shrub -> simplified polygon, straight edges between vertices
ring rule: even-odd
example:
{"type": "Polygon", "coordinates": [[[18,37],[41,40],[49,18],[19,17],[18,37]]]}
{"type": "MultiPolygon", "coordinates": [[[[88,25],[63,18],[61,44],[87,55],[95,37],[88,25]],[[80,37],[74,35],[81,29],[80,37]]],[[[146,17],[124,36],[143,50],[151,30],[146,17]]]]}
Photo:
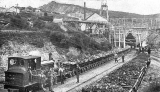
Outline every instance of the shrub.
{"type": "Polygon", "coordinates": [[[28,28],[28,24],[26,19],[24,18],[22,18],[18,15],[14,16],[12,16],[10,20],[10,27],[17,28],[24,29],[28,28]]]}
{"type": "Polygon", "coordinates": [[[70,47],[74,47],[82,51],[85,50],[89,50],[89,52],[93,50],[100,50],[107,51],[112,48],[112,45],[108,42],[107,41],[102,43],[99,43],[87,36],[83,33],[82,32],[72,31],[73,32],[69,31],[69,33],[67,30],[68,36],[64,36],[66,35],[62,32],[55,32],[51,34],[50,39],[52,43],[53,44],[57,46],[58,46],[66,48],[70,47]]]}
{"type": "Polygon", "coordinates": [[[70,37],[70,44],[75,47],[83,47],[83,45],[82,38],[77,36],[72,36],[74,37],[70,37]]]}
{"type": "Polygon", "coordinates": [[[57,23],[49,22],[45,24],[45,28],[53,31],[59,31],[63,32],[63,31],[57,23]]]}
{"type": "Polygon", "coordinates": [[[0,48],[5,42],[5,36],[0,30],[0,48]]]}
{"type": "Polygon", "coordinates": [[[41,28],[45,27],[45,22],[44,22],[41,20],[38,19],[33,22],[33,27],[35,27],[39,29],[43,29],[41,28]]]}
{"type": "Polygon", "coordinates": [[[59,32],[55,32],[50,35],[50,40],[52,43],[53,44],[57,46],[64,47],[66,46],[63,46],[63,45],[68,43],[67,39],[69,39],[63,34],[65,33],[59,32]]]}
{"type": "Polygon", "coordinates": [[[35,46],[36,47],[40,48],[44,47],[44,43],[40,40],[36,39],[38,40],[32,40],[34,41],[30,42],[30,44],[35,46]]]}
{"type": "Polygon", "coordinates": [[[112,49],[112,44],[111,44],[107,41],[103,41],[105,42],[101,42],[101,44],[102,50],[106,51],[112,49]]]}
{"type": "Polygon", "coordinates": [[[101,45],[97,42],[93,40],[91,40],[89,44],[89,47],[95,50],[101,50],[101,45]]]}
{"type": "Polygon", "coordinates": [[[86,49],[90,46],[89,45],[90,38],[83,33],[81,32],[77,32],[73,31],[71,32],[70,30],[68,33],[73,36],[70,38],[70,41],[73,43],[71,44],[80,49],[86,49]]]}

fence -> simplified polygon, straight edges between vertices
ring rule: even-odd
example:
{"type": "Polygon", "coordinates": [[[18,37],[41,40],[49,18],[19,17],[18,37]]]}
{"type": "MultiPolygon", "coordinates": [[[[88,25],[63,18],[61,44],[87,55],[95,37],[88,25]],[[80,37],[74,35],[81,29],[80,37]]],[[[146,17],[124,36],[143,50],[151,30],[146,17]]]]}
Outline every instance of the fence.
{"type": "MultiPolygon", "coordinates": [[[[138,88],[140,85],[143,79],[144,75],[145,75],[148,68],[148,64],[147,66],[148,63],[146,63],[146,66],[142,67],[141,72],[133,87],[131,88],[129,92],[137,92],[138,88]]],[[[150,62],[149,63],[150,65],[150,62]]]]}

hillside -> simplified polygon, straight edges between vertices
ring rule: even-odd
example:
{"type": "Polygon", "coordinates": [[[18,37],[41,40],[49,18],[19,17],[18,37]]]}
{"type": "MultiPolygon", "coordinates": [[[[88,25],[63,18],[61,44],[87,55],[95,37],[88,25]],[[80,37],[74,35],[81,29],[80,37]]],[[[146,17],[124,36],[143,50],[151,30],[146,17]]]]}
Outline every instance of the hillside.
{"type": "MultiPolygon", "coordinates": [[[[68,15],[77,15],[79,17],[83,17],[84,12],[84,8],[80,6],[71,4],[68,4],[58,3],[54,1],[51,2],[40,7],[42,9],[46,11],[55,12],[68,15]]],[[[110,18],[141,18],[146,17],[148,18],[157,17],[157,14],[149,15],[142,15],[131,13],[126,12],[114,11],[109,10],[109,14],[110,18]]],[[[97,9],[86,8],[86,13],[87,17],[93,13],[99,13],[99,10],[97,9]]]]}
{"type": "Polygon", "coordinates": [[[39,31],[28,31],[22,30],[18,31],[10,30],[3,30],[5,31],[0,31],[0,50],[1,48],[0,55],[0,65],[6,65],[7,57],[10,56],[17,56],[29,55],[30,51],[31,52],[39,51],[35,53],[40,53],[41,57],[42,61],[44,60],[48,60],[49,56],[48,56],[51,52],[54,60],[59,59],[63,60],[62,56],[63,57],[65,57],[65,61],[68,60],[73,60],[77,58],[80,60],[86,58],[86,56],[96,54],[101,52],[110,50],[112,47],[110,46],[112,45],[107,42],[103,42],[99,43],[87,36],[83,33],[82,32],[70,31],[64,32],[59,30],[57,31],[43,31],[45,30],[39,31]]]}

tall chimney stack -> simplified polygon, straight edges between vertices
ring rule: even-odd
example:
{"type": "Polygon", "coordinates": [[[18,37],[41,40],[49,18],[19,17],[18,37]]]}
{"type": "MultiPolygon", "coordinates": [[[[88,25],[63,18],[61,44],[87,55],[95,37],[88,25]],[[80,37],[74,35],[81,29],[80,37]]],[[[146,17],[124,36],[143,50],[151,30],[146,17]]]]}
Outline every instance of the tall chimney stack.
{"type": "Polygon", "coordinates": [[[84,2],[84,21],[86,18],[86,2],[84,2]]]}

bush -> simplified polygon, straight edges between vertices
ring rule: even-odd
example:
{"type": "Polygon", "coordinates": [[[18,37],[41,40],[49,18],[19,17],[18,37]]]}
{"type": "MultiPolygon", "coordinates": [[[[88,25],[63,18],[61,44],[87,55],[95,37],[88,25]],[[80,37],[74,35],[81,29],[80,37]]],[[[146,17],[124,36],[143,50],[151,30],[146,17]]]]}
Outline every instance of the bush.
{"type": "Polygon", "coordinates": [[[22,29],[27,29],[29,27],[28,24],[27,20],[24,18],[22,18],[18,15],[14,16],[12,16],[10,20],[10,27],[22,29]]]}
{"type": "Polygon", "coordinates": [[[70,47],[74,47],[82,51],[85,50],[89,50],[89,52],[93,50],[100,50],[107,51],[112,48],[112,45],[108,42],[107,41],[102,43],[99,43],[87,36],[83,33],[79,32],[71,31],[73,32],[69,31],[69,33],[67,30],[68,36],[64,36],[66,35],[62,32],[55,32],[51,34],[50,39],[52,43],[53,44],[57,46],[63,47],[66,48],[70,47]]]}
{"type": "Polygon", "coordinates": [[[43,20],[38,20],[38,19],[33,22],[33,27],[35,27],[39,29],[43,29],[41,28],[45,27],[45,22],[41,21],[43,20]]]}
{"type": "Polygon", "coordinates": [[[85,49],[85,50],[89,48],[89,46],[90,38],[83,33],[81,32],[77,32],[73,31],[71,32],[70,30],[68,33],[73,36],[70,38],[70,43],[71,41],[73,46],[78,48],[79,49],[85,49]]]}
{"type": "Polygon", "coordinates": [[[53,31],[59,31],[63,32],[63,31],[59,26],[57,23],[50,22],[45,24],[45,28],[53,31]]]}
{"type": "MultiPolygon", "coordinates": [[[[55,32],[50,35],[50,40],[52,42],[52,44],[56,45],[56,46],[63,47],[65,48],[66,45],[69,45],[67,44],[68,43],[68,38],[64,35],[64,33],[61,32],[55,32]],[[64,45],[65,45],[65,46],[64,45]]],[[[67,47],[68,47],[68,46],[67,47]]]]}
{"type": "Polygon", "coordinates": [[[40,48],[44,47],[44,43],[40,40],[36,39],[37,40],[34,40],[28,44],[34,45],[36,47],[40,48]]]}
{"type": "Polygon", "coordinates": [[[83,44],[82,38],[77,36],[72,36],[74,37],[70,37],[70,44],[75,47],[82,48],[80,47],[84,47],[83,44]]]}
{"type": "Polygon", "coordinates": [[[89,47],[95,50],[101,50],[101,45],[97,42],[93,40],[91,40],[90,44],[89,42],[89,47]]]}
{"type": "Polygon", "coordinates": [[[0,31],[0,47],[6,42],[5,39],[6,38],[4,34],[0,31]]]}
{"type": "Polygon", "coordinates": [[[111,44],[107,41],[103,41],[105,42],[101,42],[101,44],[102,50],[106,51],[112,49],[112,44],[111,44]]]}

